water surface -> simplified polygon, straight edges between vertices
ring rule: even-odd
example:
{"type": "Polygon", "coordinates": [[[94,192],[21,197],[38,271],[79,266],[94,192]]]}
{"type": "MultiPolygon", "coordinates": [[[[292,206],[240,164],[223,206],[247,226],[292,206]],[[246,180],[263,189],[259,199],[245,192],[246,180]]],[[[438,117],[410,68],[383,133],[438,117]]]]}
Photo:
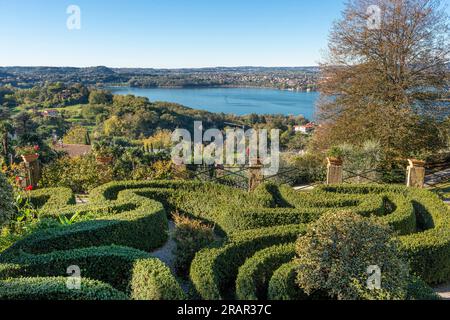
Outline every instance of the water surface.
{"type": "Polygon", "coordinates": [[[312,119],[315,111],[315,105],[319,94],[316,92],[302,92],[260,88],[204,88],[198,89],[190,88],[172,89],[158,88],[152,89],[121,87],[107,88],[115,94],[124,95],[131,94],[137,96],[147,97],[151,101],[164,101],[177,103],[192,108],[205,110],[217,113],[230,113],[238,115],[245,115],[253,113],[260,114],[265,114],[302,115],[309,119],[312,119]]]}

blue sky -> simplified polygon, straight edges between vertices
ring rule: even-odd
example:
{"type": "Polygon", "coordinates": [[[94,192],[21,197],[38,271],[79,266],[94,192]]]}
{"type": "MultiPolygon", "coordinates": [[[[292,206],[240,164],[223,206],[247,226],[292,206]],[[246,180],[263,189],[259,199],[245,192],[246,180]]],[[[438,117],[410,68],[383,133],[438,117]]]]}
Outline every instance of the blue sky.
{"type": "Polygon", "coordinates": [[[0,38],[3,44],[0,50],[0,66],[18,65],[85,66],[104,65],[112,67],[172,67],[241,66],[297,66],[316,65],[320,59],[321,53],[326,47],[328,33],[333,21],[338,18],[343,7],[343,0],[137,0],[0,0],[0,38]],[[66,12],[67,7],[73,4],[81,8],[81,30],[67,30],[66,21],[69,16],[66,12]]]}

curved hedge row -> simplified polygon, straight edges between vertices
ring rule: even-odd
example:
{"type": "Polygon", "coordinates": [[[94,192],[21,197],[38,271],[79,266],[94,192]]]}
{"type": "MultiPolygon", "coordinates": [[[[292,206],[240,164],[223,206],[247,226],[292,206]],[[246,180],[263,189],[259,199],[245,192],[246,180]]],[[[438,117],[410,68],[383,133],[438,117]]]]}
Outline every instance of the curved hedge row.
{"type": "Polygon", "coordinates": [[[117,201],[101,206],[90,205],[86,206],[75,206],[54,211],[49,211],[43,216],[71,215],[77,212],[82,215],[97,210],[110,213],[116,211],[118,214],[102,216],[96,219],[82,222],[63,228],[52,229],[35,233],[23,240],[16,243],[7,250],[4,255],[20,250],[32,253],[46,253],[57,250],[65,250],[78,248],[113,245],[120,245],[145,250],[155,249],[163,245],[168,240],[168,221],[163,205],[157,202],[137,195],[130,191],[123,191],[117,201]]]}
{"type": "Polygon", "coordinates": [[[295,245],[293,242],[292,244],[288,244],[271,247],[258,252],[246,261],[239,269],[236,281],[236,298],[240,300],[267,300],[267,289],[269,281],[275,270],[277,270],[281,265],[290,261],[295,257],[295,245]]]}
{"type": "Polygon", "coordinates": [[[89,205],[73,206],[73,195],[66,188],[32,192],[32,201],[38,205],[47,217],[70,216],[78,212],[83,221],[67,227],[38,232],[15,244],[0,256],[0,279],[23,277],[63,277],[66,266],[80,263],[85,277],[105,283],[135,299],[182,299],[184,294],[167,267],[141,250],[149,251],[159,247],[167,240],[167,214],[176,211],[212,222],[226,239],[196,254],[190,269],[190,278],[200,298],[213,300],[231,298],[254,299],[302,299],[307,298],[293,286],[294,266],[290,263],[283,265],[293,253],[291,244],[305,231],[305,224],[313,221],[329,210],[349,210],[391,226],[402,243],[402,248],[411,261],[412,271],[430,284],[450,280],[450,217],[448,209],[437,196],[423,190],[409,189],[401,186],[355,185],[323,186],[311,192],[296,192],[290,188],[264,184],[251,193],[220,185],[181,181],[157,181],[129,182],[125,181],[106,184],[92,191],[89,205]],[[115,270],[114,274],[99,271],[110,267],[115,270]]]}
{"type": "Polygon", "coordinates": [[[295,282],[297,274],[296,267],[297,269],[297,264],[295,261],[291,261],[282,265],[275,271],[270,279],[268,286],[267,293],[268,300],[303,300],[307,299],[307,295],[303,292],[295,282]]]}
{"type": "Polygon", "coordinates": [[[239,268],[246,260],[260,250],[279,244],[290,243],[295,242],[299,234],[304,233],[306,228],[302,225],[293,225],[246,231],[231,235],[229,242],[219,247],[205,249],[197,253],[191,265],[190,272],[190,277],[198,294],[204,299],[209,300],[219,300],[229,298],[234,295],[235,280],[237,276],[239,268]]]}
{"type": "Polygon", "coordinates": [[[45,278],[22,278],[3,280],[0,281],[0,300],[127,300],[128,296],[108,285],[98,281],[87,279],[82,279],[81,284],[81,289],[77,290],[69,290],[66,285],[67,277],[47,277],[45,278]]]}
{"type": "MultiPolygon", "coordinates": [[[[399,239],[402,245],[402,250],[408,255],[411,265],[412,271],[419,276],[429,284],[441,283],[450,280],[450,208],[442,202],[438,196],[426,190],[408,188],[401,186],[361,185],[347,186],[349,185],[338,185],[336,186],[321,186],[316,192],[325,196],[335,194],[353,194],[360,195],[379,194],[387,191],[402,196],[411,201],[415,218],[416,232],[405,232],[412,230],[401,229],[399,239]]],[[[393,226],[399,228],[398,224],[393,226]]],[[[406,225],[406,222],[399,225],[406,225]]],[[[386,219],[391,218],[387,215],[386,219]]],[[[409,228],[412,228],[412,222],[409,228]]]]}
{"type": "Polygon", "coordinates": [[[108,246],[110,247],[94,247],[62,251],[57,251],[46,254],[34,255],[22,253],[4,260],[0,267],[0,279],[23,277],[54,277],[67,276],[66,271],[69,266],[75,265],[80,267],[82,279],[94,279],[108,284],[114,288],[129,295],[135,299],[156,299],[160,298],[171,300],[184,298],[184,293],[172,275],[169,268],[146,252],[126,247],[108,246]]]}
{"type": "Polygon", "coordinates": [[[50,188],[30,191],[30,198],[31,202],[34,206],[40,208],[41,212],[53,211],[57,210],[66,206],[75,205],[76,202],[75,197],[71,189],[70,188],[59,188],[50,188]]]}
{"type": "MultiPolygon", "coordinates": [[[[32,192],[32,201],[41,206],[42,215],[47,217],[70,216],[78,212],[82,218],[88,214],[92,220],[84,221],[62,228],[49,229],[37,232],[16,243],[0,255],[0,279],[30,277],[35,277],[36,281],[41,278],[68,276],[65,272],[68,266],[75,265],[80,266],[82,279],[93,279],[105,283],[135,299],[183,299],[184,293],[169,269],[161,262],[142,250],[150,251],[163,245],[168,240],[168,222],[165,210],[161,203],[135,194],[132,190],[124,190],[118,194],[116,200],[77,206],[68,206],[74,197],[68,192],[56,192],[56,189],[32,192]]],[[[12,284],[20,284],[14,281],[5,288],[5,295],[11,293],[12,284]]],[[[26,287],[22,287],[20,293],[26,296],[26,287]]],[[[41,288],[48,288],[51,292],[52,285],[46,285],[41,288]]],[[[35,294],[31,285],[29,295],[35,294]]]]}

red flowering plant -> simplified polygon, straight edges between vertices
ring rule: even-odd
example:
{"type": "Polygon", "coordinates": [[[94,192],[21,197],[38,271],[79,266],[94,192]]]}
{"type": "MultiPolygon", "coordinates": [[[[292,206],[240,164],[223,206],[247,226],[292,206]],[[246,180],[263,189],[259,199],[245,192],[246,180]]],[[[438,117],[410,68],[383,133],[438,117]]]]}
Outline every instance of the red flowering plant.
{"type": "Polygon", "coordinates": [[[20,234],[29,231],[27,230],[34,222],[39,220],[38,211],[34,206],[31,200],[31,196],[30,192],[33,190],[33,186],[30,185],[25,187],[16,189],[15,203],[17,214],[13,226],[16,233],[20,234]]]}

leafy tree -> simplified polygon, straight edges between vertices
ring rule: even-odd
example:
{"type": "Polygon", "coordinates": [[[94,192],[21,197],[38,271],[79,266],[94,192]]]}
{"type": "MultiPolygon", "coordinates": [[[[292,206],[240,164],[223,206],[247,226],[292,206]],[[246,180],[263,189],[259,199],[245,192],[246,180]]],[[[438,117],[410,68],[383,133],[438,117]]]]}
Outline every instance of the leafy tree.
{"type": "Polygon", "coordinates": [[[113,100],[113,96],[110,92],[103,90],[92,90],[89,95],[89,104],[94,105],[111,104],[113,100]]]}
{"type": "Polygon", "coordinates": [[[143,141],[145,147],[149,149],[166,149],[171,147],[173,143],[172,142],[171,137],[172,139],[172,132],[168,130],[158,130],[155,134],[148,138],[144,140],[143,141]]]}
{"type": "Polygon", "coordinates": [[[371,139],[380,141],[388,158],[406,156],[412,152],[424,150],[434,151],[442,148],[446,144],[438,133],[438,125],[443,112],[448,112],[448,105],[443,105],[441,101],[446,94],[450,45],[450,36],[449,18],[439,0],[352,0],[348,3],[341,20],[336,22],[330,35],[328,59],[321,65],[322,78],[320,89],[324,96],[319,107],[319,117],[324,124],[315,139],[321,139],[319,144],[333,145],[345,142],[365,141],[371,139]],[[368,9],[376,4],[381,12],[379,25],[370,25],[373,17],[368,9]]]}

